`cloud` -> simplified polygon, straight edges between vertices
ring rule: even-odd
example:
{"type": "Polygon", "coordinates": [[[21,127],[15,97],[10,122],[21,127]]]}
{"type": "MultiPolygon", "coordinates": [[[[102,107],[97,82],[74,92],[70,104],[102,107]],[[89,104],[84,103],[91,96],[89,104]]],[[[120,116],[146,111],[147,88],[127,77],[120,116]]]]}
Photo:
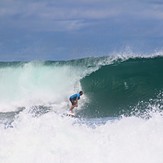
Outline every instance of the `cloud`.
{"type": "Polygon", "coordinates": [[[117,1],[113,0],[67,0],[54,1],[48,0],[27,0],[29,1],[23,0],[0,0],[0,20],[1,24],[0,29],[3,30],[7,28],[26,30],[29,31],[75,31],[85,29],[93,26],[101,21],[111,22],[111,20],[122,22],[122,21],[126,23],[126,21],[131,20],[135,21],[142,20],[151,20],[149,19],[158,20],[163,20],[163,12],[162,8],[157,4],[161,2],[158,0],[156,4],[152,0],[149,4],[147,0],[138,1],[140,0],[134,0],[130,1],[118,0],[117,1]],[[151,3],[154,3],[152,6],[151,3]]]}
{"type": "Polygon", "coordinates": [[[163,1],[161,0],[148,0],[149,3],[160,5],[163,5],[163,1]]]}
{"type": "Polygon", "coordinates": [[[159,38],[163,36],[162,25],[163,27],[163,14],[162,5],[160,5],[161,1],[143,0],[0,0],[0,31],[1,35],[0,40],[0,55],[5,54],[13,54],[17,55],[21,53],[28,58],[27,52],[31,55],[36,53],[45,56],[50,53],[55,55],[64,54],[72,54],[75,50],[75,54],[80,52],[82,56],[87,49],[100,48],[99,52],[105,49],[113,49],[122,46],[127,43],[134,45],[139,42],[144,44],[143,40],[150,42],[150,38],[159,38]]]}
{"type": "Polygon", "coordinates": [[[99,3],[99,0],[97,0],[90,6],[85,5],[86,3],[91,5],[92,1],[92,0],[85,1],[81,1],[79,0],[77,4],[75,1],[70,1],[71,3],[62,0],[61,3],[51,2],[50,0],[48,1],[23,1],[17,0],[19,1],[9,0],[1,0],[0,5],[0,20],[4,22],[3,24],[7,26],[11,26],[14,28],[22,28],[26,29],[27,26],[30,30],[38,28],[38,30],[52,30],[56,31],[67,30],[77,30],[82,28],[88,25],[87,21],[85,20],[92,20],[92,19],[96,20],[107,19],[111,17],[119,15],[122,11],[119,9],[112,8],[107,4],[105,0],[101,1],[106,3],[107,5],[106,6],[102,5],[99,6],[95,3],[99,3]]]}

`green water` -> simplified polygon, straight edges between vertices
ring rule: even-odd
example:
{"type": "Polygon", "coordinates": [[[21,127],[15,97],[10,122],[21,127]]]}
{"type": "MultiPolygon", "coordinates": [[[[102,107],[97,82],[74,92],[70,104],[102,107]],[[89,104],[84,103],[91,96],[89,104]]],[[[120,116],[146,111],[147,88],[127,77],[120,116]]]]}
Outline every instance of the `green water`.
{"type": "MultiPolygon", "coordinates": [[[[82,79],[81,82],[83,90],[86,94],[89,99],[89,104],[88,102],[85,106],[86,109],[80,114],[84,114],[92,116],[96,115],[99,116],[114,116],[120,114],[124,111],[128,112],[141,102],[146,103],[152,99],[156,99],[159,94],[163,89],[163,57],[157,57],[155,58],[142,58],[130,59],[126,61],[122,62],[115,62],[114,64],[102,66],[99,70],[82,79]]],[[[142,107],[141,107],[141,109],[147,109],[142,107]]]]}

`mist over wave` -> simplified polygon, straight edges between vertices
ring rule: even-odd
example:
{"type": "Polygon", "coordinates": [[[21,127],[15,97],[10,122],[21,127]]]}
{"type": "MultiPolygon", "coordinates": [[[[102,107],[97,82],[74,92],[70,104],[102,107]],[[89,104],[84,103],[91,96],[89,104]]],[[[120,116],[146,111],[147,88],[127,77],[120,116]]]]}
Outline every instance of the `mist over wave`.
{"type": "Polygon", "coordinates": [[[0,93],[1,91],[0,98],[0,111],[12,111],[18,107],[22,106],[41,105],[52,103],[62,105],[64,105],[65,99],[72,93],[80,89],[80,85],[79,81],[83,74],[85,73],[84,70],[79,67],[74,67],[70,65],[64,65],[66,64],[61,65],[58,63],[53,63],[49,64],[42,62],[36,62],[22,63],[13,63],[11,65],[7,63],[0,68],[0,93]]]}

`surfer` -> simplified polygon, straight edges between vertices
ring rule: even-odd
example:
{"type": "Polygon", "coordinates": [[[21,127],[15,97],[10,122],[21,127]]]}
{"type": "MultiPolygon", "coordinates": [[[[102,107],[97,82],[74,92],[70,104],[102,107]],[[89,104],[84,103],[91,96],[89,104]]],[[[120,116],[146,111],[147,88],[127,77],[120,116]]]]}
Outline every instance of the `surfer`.
{"type": "Polygon", "coordinates": [[[74,107],[78,107],[78,100],[81,98],[79,97],[83,95],[83,91],[78,92],[80,93],[74,94],[72,96],[71,95],[69,99],[72,105],[70,108],[70,112],[73,112],[74,107]]]}

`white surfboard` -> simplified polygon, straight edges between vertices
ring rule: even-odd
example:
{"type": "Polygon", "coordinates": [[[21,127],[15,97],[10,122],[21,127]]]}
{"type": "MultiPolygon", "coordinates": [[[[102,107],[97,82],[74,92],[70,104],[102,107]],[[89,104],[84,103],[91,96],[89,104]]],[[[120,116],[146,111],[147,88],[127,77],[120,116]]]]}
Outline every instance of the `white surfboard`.
{"type": "Polygon", "coordinates": [[[67,116],[75,117],[75,113],[71,112],[67,112],[66,115],[67,116]]]}

